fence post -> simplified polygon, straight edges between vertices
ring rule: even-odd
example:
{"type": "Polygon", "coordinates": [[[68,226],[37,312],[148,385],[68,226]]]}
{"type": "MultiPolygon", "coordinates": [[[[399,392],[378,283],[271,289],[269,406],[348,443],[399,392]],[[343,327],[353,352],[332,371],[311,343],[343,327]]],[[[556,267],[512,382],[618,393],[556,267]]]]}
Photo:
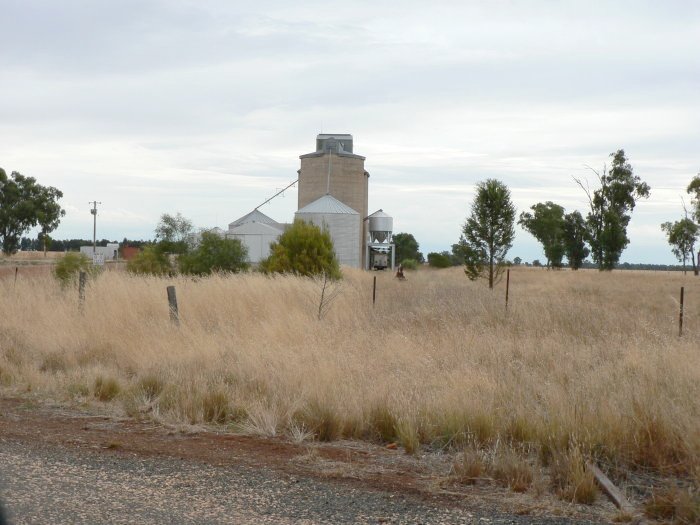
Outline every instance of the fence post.
{"type": "Polygon", "coordinates": [[[85,292],[86,276],[86,272],[79,272],[79,284],[78,288],[79,294],[79,308],[81,313],[84,312],[85,292]]]}
{"type": "Polygon", "coordinates": [[[505,305],[506,311],[508,307],[509,295],[509,285],[510,269],[507,269],[506,289],[505,301],[505,305]]]}
{"type": "Polygon", "coordinates": [[[373,306],[375,305],[376,301],[376,285],[377,279],[376,274],[373,278],[373,296],[372,294],[373,302],[373,306]]]}
{"type": "Polygon", "coordinates": [[[15,272],[14,281],[13,286],[13,290],[16,286],[18,272],[18,268],[16,265],[15,272]]]}
{"type": "Polygon", "coordinates": [[[679,337],[682,336],[683,323],[684,309],[684,287],[681,287],[680,296],[680,301],[679,322],[679,337]]]}
{"type": "Polygon", "coordinates": [[[167,286],[167,296],[169,305],[170,321],[179,327],[179,315],[176,294],[175,286],[167,286]]]}

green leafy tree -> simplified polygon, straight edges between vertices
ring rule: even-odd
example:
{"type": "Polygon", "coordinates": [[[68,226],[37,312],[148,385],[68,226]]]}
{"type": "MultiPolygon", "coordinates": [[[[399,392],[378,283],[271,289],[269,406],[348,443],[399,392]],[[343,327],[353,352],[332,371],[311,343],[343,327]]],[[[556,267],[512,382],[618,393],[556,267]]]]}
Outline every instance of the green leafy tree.
{"type": "Polygon", "coordinates": [[[2,251],[8,255],[14,253],[19,249],[21,237],[27,230],[41,223],[42,230],[46,233],[55,229],[64,213],[56,201],[62,197],[62,193],[54,187],[45,187],[37,183],[35,178],[24,176],[17,172],[12,172],[10,178],[0,167],[0,238],[2,242],[2,251]]]}
{"type": "Polygon", "coordinates": [[[516,256],[513,260],[513,264],[516,266],[518,266],[522,264],[522,260],[521,258],[516,256]]]}
{"type": "Polygon", "coordinates": [[[146,245],[143,250],[127,263],[127,271],[134,274],[141,275],[154,275],[159,276],[171,274],[173,269],[168,255],[156,245],[146,245]]]}
{"type": "Polygon", "coordinates": [[[66,214],[57,201],[63,197],[63,193],[54,187],[41,187],[38,197],[37,210],[37,222],[40,228],[40,233],[43,243],[44,257],[51,242],[49,233],[55,230],[58,226],[62,217],[66,214]]]}
{"type": "Polygon", "coordinates": [[[297,220],[282,234],[278,240],[270,245],[270,257],[260,262],[260,269],[266,273],[292,273],[297,275],[306,276],[326,275],[330,278],[337,279],[341,277],[338,261],[335,254],[332,240],[328,231],[322,230],[316,225],[300,220],[297,220]]]}
{"type": "Polygon", "coordinates": [[[700,222],[700,173],[692,179],[687,188],[687,193],[692,196],[692,201],[693,211],[692,215],[696,222],[700,222]]]}
{"type": "Polygon", "coordinates": [[[445,252],[440,253],[430,252],[427,257],[429,266],[436,268],[447,268],[452,266],[452,259],[449,253],[445,252]]]}
{"type": "Polygon", "coordinates": [[[569,266],[574,270],[578,270],[583,264],[590,251],[586,246],[587,230],[586,223],[582,216],[577,210],[573,212],[565,215],[563,227],[564,233],[563,241],[565,254],[567,258],[569,266]]]}
{"type": "Polygon", "coordinates": [[[563,257],[565,252],[564,239],[564,208],[550,201],[543,203],[537,203],[531,207],[532,212],[525,212],[521,213],[518,223],[529,232],[542,244],[547,262],[547,267],[561,267],[563,257]]]}
{"type": "MultiPolygon", "coordinates": [[[[697,223],[700,223],[700,172],[691,181],[687,188],[687,193],[692,196],[691,202],[693,207],[692,216],[693,220],[697,223]]],[[[694,268],[694,274],[697,275],[700,269],[700,251],[697,255],[697,264],[696,261],[696,255],[693,251],[692,257],[694,268]]],[[[688,213],[686,208],[686,217],[688,219],[688,213]]],[[[685,210],[685,203],[684,208],[685,210]]]]}
{"type": "Polygon", "coordinates": [[[155,230],[156,239],[162,251],[175,254],[182,254],[188,252],[194,232],[192,222],[184,217],[178,212],[176,215],[162,214],[159,222],[155,230]]]}
{"type": "Polygon", "coordinates": [[[460,239],[460,252],[463,256],[466,264],[465,273],[472,281],[480,277],[487,277],[491,290],[505,268],[505,257],[512,244],[515,234],[514,226],[516,210],[510,199],[510,192],[506,185],[496,179],[489,179],[484,182],[478,183],[475,197],[471,207],[471,212],[463,227],[463,233],[460,239]]]}
{"type": "Polygon", "coordinates": [[[185,254],[180,255],[178,259],[178,265],[182,274],[207,275],[217,272],[227,272],[236,273],[248,269],[248,250],[239,239],[225,239],[214,233],[208,232],[203,232],[199,243],[196,248],[185,254]]]}
{"type": "Polygon", "coordinates": [[[636,202],[641,198],[648,198],[651,188],[633,173],[633,169],[625,156],[624,149],[611,154],[612,160],[610,171],[605,166],[602,172],[594,171],[601,186],[593,192],[578,179],[574,179],[587,194],[590,206],[590,211],[586,219],[591,255],[600,270],[612,270],[619,260],[621,254],[629,243],[627,228],[636,202]]]}
{"type": "Polygon", "coordinates": [[[694,255],[694,246],[698,239],[698,225],[687,217],[675,222],[666,222],[661,225],[661,229],[666,234],[668,242],[672,249],[672,252],[683,266],[683,271],[685,272],[687,259],[691,258],[694,273],[697,274],[697,268],[694,255]]]}
{"type": "Polygon", "coordinates": [[[406,259],[413,259],[420,263],[424,262],[424,256],[419,250],[419,244],[411,233],[398,233],[392,236],[392,241],[395,246],[395,261],[402,261],[406,259]]]}

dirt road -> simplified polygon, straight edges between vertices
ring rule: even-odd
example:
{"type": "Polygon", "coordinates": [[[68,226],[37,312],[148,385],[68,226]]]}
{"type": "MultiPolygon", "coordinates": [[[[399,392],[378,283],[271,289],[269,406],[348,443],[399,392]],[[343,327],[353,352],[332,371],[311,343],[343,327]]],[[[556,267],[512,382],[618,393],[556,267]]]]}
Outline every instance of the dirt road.
{"type": "Polygon", "coordinates": [[[587,516],[581,509],[570,509],[571,517],[545,517],[542,509],[528,508],[506,494],[488,497],[484,494],[456,495],[430,488],[430,477],[401,459],[401,452],[332,446],[309,447],[276,440],[207,432],[185,433],[146,422],[116,419],[34,404],[16,399],[0,399],[0,494],[11,523],[281,523],[489,523],[493,524],[574,523],[602,523],[601,514],[587,516]]]}

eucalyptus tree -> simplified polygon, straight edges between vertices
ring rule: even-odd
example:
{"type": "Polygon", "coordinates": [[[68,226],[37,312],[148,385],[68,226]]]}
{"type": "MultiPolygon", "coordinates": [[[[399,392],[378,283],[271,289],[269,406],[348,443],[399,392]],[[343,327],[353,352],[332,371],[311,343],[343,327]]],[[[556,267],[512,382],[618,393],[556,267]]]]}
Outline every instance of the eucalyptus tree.
{"type": "Polygon", "coordinates": [[[672,222],[666,222],[661,225],[661,229],[666,234],[668,242],[676,258],[682,263],[684,273],[686,268],[686,262],[689,257],[692,262],[693,271],[697,276],[697,267],[694,255],[694,246],[698,239],[699,229],[697,224],[687,217],[678,221],[672,222]]]}
{"type": "Polygon", "coordinates": [[[14,253],[19,249],[22,235],[31,228],[39,224],[45,237],[57,227],[65,212],[57,202],[63,196],[62,192],[53,187],[39,185],[34,177],[25,176],[13,171],[9,177],[4,170],[0,167],[0,239],[3,253],[8,254],[14,253]]]}
{"type": "Polygon", "coordinates": [[[620,149],[610,155],[612,159],[610,171],[605,165],[601,173],[591,168],[597,177],[600,184],[599,188],[593,191],[579,179],[574,178],[575,182],[583,189],[589,199],[590,211],[586,218],[588,240],[591,247],[591,255],[600,270],[612,270],[619,260],[621,254],[629,243],[627,230],[636,202],[641,198],[648,198],[651,188],[633,173],[633,169],[626,158],[624,150],[620,149]]]}
{"type": "Polygon", "coordinates": [[[562,260],[565,253],[564,236],[564,208],[561,206],[550,201],[543,203],[537,203],[531,207],[532,212],[522,212],[518,221],[519,225],[529,232],[542,244],[548,267],[553,267],[557,268],[562,266],[562,260]]]}
{"type": "Polygon", "coordinates": [[[494,284],[505,269],[505,258],[508,251],[511,247],[515,236],[514,226],[516,210],[511,201],[510,192],[505,184],[495,179],[489,179],[477,184],[477,191],[471,207],[471,211],[464,225],[458,246],[458,250],[463,256],[465,263],[465,272],[469,279],[475,280],[482,276],[488,279],[489,288],[493,289],[494,284]]]}

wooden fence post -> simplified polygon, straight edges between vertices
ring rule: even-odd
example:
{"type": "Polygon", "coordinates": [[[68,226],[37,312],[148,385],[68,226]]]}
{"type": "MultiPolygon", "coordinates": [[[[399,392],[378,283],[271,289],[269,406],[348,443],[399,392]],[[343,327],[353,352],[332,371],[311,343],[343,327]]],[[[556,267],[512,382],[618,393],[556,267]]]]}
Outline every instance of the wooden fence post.
{"type": "Polygon", "coordinates": [[[13,290],[16,286],[18,272],[18,268],[16,265],[15,272],[14,281],[13,286],[13,290]]]}
{"type": "Polygon", "coordinates": [[[79,284],[78,288],[79,294],[79,308],[81,313],[84,312],[85,292],[86,276],[86,272],[79,272],[79,284]]]}
{"type": "Polygon", "coordinates": [[[507,269],[506,289],[505,301],[505,305],[506,309],[508,308],[509,294],[509,285],[510,269],[507,269]]]}
{"type": "Polygon", "coordinates": [[[170,321],[179,327],[179,315],[176,294],[175,286],[167,286],[167,296],[169,305],[170,321]]]}
{"type": "Polygon", "coordinates": [[[682,336],[683,323],[684,309],[684,287],[681,287],[680,296],[680,301],[679,322],[679,337],[682,336]]]}
{"type": "Polygon", "coordinates": [[[377,279],[376,274],[373,278],[373,297],[372,295],[373,301],[373,306],[375,305],[376,301],[376,285],[377,279]]]}

